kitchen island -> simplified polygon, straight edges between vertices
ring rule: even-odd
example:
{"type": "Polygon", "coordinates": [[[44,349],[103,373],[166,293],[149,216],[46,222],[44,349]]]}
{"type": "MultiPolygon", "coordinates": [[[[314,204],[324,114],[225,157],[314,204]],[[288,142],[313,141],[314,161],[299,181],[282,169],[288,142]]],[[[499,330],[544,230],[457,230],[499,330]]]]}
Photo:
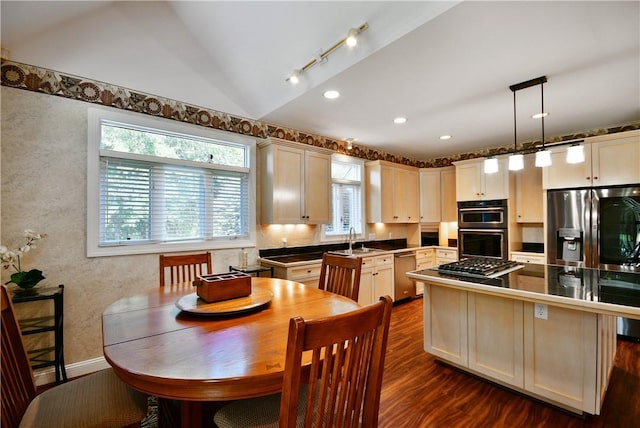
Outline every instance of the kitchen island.
{"type": "Polygon", "coordinates": [[[463,277],[438,272],[437,268],[408,272],[409,277],[424,284],[424,349],[439,359],[464,370],[538,399],[577,413],[599,414],[609,381],[616,349],[616,316],[640,319],[640,274],[548,265],[525,264],[523,268],[491,278],[463,277]]]}

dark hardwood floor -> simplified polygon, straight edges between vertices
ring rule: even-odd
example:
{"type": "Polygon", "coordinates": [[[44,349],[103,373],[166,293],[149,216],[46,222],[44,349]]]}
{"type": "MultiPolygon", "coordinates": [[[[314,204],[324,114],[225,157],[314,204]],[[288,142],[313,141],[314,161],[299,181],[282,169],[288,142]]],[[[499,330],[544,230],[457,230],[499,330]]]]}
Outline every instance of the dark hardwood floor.
{"type": "Polygon", "coordinates": [[[393,310],[382,391],[379,421],[380,428],[413,427],[490,427],[494,428],[507,427],[594,427],[621,428],[640,427],[640,343],[619,340],[615,366],[602,410],[599,416],[582,416],[574,415],[516,393],[438,362],[423,350],[423,302],[420,298],[398,303],[393,310]]]}

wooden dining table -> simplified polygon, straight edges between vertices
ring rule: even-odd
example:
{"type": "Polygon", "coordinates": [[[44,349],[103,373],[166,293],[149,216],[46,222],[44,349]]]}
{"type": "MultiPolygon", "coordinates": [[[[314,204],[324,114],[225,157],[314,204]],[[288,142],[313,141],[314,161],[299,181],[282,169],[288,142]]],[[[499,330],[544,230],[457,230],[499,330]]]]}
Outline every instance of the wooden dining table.
{"type": "Polygon", "coordinates": [[[187,284],[161,287],[153,291],[120,299],[107,307],[102,316],[104,356],[121,380],[137,390],[157,397],[161,400],[180,400],[181,427],[200,427],[203,423],[203,403],[214,401],[229,401],[266,395],[281,392],[289,322],[292,317],[300,316],[306,319],[316,319],[348,312],[358,308],[358,303],[342,296],[295,282],[276,278],[253,277],[251,281],[252,293],[272,293],[269,302],[251,309],[222,313],[206,313],[183,303],[193,301],[195,288],[187,284]]]}

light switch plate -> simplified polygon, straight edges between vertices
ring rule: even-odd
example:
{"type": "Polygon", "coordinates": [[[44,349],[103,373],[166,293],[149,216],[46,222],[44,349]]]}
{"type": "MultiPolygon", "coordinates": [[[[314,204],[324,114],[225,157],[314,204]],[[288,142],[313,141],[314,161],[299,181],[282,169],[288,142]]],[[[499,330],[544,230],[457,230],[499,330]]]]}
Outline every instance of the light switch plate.
{"type": "Polygon", "coordinates": [[[535,303],[534,310],[534,314],[535,318],[547,320],[548,318],[548,305],[539,303],[535,303]]]}

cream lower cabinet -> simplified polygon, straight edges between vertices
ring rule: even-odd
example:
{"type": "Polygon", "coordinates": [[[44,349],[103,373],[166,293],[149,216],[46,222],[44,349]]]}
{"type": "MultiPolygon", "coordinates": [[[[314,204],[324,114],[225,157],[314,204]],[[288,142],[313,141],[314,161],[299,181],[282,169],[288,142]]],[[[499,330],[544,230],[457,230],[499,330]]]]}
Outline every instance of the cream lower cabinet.
{"type": "Polygon", "coordinates": [[[321,268],[321,263],[312,263],[286,268],[278,266],[274,266],[274,277],[281,278],[305,284],[313,287],[318,288],[321,268]]]}
{"type": "Polygon", "coordinates": [[[511,260],[517,262],[521,263],[544,264],[546,263],[546,259],[544,255],[540,253],[518,252],[513,251],[511,254],[511,260]]]}
{"type": "Polygon", "coordinates": [[[505,384],[521,388],[524,384],[523,355],[523,302],[482,294],[468,293],[468,367],[476,372],[486,375],[505,384]]]}
{"type": "Polygon", "coordinates": [[[429,353],[462,367],[468,367],[467,292],[451,288],[436,286],[426,283],[424,289],[424,350],[429,353]]]}
{"type": "Polygon", "coordinates": [[[564,406],[593,414],[599,414],[613,364],[616,336],[614,316],[590,313],[552,306],[547,306],[547,319],[535,317],[535,303],[524,302],[524,346],[525,390],[564,406]]]}
{"type": "Polygon", "coordinates": [[[476,374],[531,396],[578,413],[599,414],[610,376],[616,349],[616,334],[615,317],[553,306],[543,305],[543,315],[536,316],[534,303],[425,283],[424,320],[424,340],[425,350],[443,360],[476,374]]]}
{"type": "MultiPolygon", "coordinates": [[[[416,270],[421,270],[430,268],[435,266],[435,248],[425,248],[427,249],[416,250],[416,270]]],[[[420,281],[416,281],[416,295],[422,295],[424,290],[424,283],[420,281]]]]}
{"type": "Polygon", "coordinates": [[[358,300],[359,305],[368,305],[377,302],[381,296],[388,295],[394,298],[394,274],[393,265],[394,261],[393,254],[385,255],[371,257],[363,257],[358,300]]]}
{"type": "Polygon", "coordinates": [[[454,262],[458,260],[458,254],[457,249],[451,248],[437,248],[435,251],[435,262],[437,266],[442,264],[454,262]]]}

